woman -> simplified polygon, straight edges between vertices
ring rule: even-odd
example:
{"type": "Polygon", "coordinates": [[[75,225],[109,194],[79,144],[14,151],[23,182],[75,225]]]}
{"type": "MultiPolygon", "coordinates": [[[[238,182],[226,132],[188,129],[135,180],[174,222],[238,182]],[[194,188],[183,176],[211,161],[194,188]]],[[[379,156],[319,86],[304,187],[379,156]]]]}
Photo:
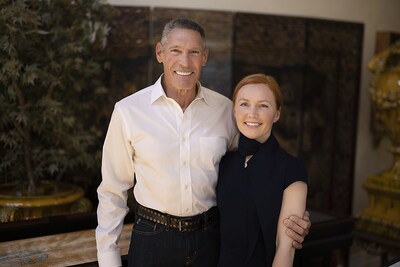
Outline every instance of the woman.
{"type": "Polygon", "coordinates": [[[221,247],[219,263],[219,267],[269,266],[284,267],[293,265],[295,250],[292,246],[292,240],[285,233],[285,226],[281,222],[290,215],[302,216],[305,210],[307,190],[306,179],[307,174],[303,163],[283,150],[272,133],[273,124],[279,120],[282,102],[282,96],[279,86],[273,77],[262,74],[253,74],[242,79],[235,88],[233,96],[234,107],[233,112],[240,134],[238,150],[226,154],[221,161],[217,189],[217,204],[220,210],[221,230],[221,247]]]}

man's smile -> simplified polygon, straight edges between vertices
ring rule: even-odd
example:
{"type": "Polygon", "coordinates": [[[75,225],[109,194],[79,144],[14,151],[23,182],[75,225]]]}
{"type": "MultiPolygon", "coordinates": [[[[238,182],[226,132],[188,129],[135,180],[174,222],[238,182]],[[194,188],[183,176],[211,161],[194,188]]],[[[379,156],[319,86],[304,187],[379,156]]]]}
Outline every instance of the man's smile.
{"type": "Polygon", "coordinates": [[[179,71],[175,71],[175,73],[181,76],[188,76],[192,74],[194,72],[189,72],[179,71]]]}

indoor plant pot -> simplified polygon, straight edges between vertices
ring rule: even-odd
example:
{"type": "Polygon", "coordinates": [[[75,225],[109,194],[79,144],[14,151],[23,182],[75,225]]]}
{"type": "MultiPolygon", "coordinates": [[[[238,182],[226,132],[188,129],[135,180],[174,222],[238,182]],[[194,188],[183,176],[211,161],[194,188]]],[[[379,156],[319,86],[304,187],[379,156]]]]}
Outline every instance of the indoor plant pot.
{"type": "Polygon", "coordinates": [[[35,196],[27,196],[26,193],[15,191],[15,184],[6,184],[0,185],[0,222],[7,222],[31,219],[72,213],[89,212],[92,208],[92,204],[88,199],[84,197],[84,192],[81,187],[68,183],[58,183],[56,186],[54,181],[41,180],[37,185],[37,191],[35,196]],[[53,189],[57,186],[57,190],[53,189]]]}

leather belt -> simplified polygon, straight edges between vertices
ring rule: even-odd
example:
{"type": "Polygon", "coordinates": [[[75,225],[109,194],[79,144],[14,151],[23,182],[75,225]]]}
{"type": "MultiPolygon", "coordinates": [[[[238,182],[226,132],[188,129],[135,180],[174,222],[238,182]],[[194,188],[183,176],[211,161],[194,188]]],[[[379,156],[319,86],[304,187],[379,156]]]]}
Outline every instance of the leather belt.
{"type": "Polygon", "coordinates": [[[218,220],[219,218],[219,212],[217,207],[212,207],[207,211],[201,214],[189,217],[183,217],[175,216],[160,212],[156,210],[145,207],[137,203],[137,209],[136,214],[139,216],[156,223],[167,226],[167,231],[170,227],[178,230],[182,232],[193,231],[204,229],[210,224],[218,220]]]}

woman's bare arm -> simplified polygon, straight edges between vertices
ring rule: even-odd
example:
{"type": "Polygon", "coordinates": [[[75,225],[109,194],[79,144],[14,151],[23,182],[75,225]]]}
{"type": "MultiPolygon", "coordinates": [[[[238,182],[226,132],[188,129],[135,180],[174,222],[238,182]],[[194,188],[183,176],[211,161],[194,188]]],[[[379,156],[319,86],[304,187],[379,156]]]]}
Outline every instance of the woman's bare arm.
{"type": "Polygon", "coordinates": [[[277,227],[276,251],[273,263],[273,267],[292,267],[295,253],[295,249],[292,245],[293,239],[288,236],[285,232],[287,229],[283,223],[285,219],[292,215],[295,215],[302,219],[306,207],[307,187],[306,183],[299,181],[297,181],[288,186],[285,190],[283,194],[282,204],[277,227]]]}

